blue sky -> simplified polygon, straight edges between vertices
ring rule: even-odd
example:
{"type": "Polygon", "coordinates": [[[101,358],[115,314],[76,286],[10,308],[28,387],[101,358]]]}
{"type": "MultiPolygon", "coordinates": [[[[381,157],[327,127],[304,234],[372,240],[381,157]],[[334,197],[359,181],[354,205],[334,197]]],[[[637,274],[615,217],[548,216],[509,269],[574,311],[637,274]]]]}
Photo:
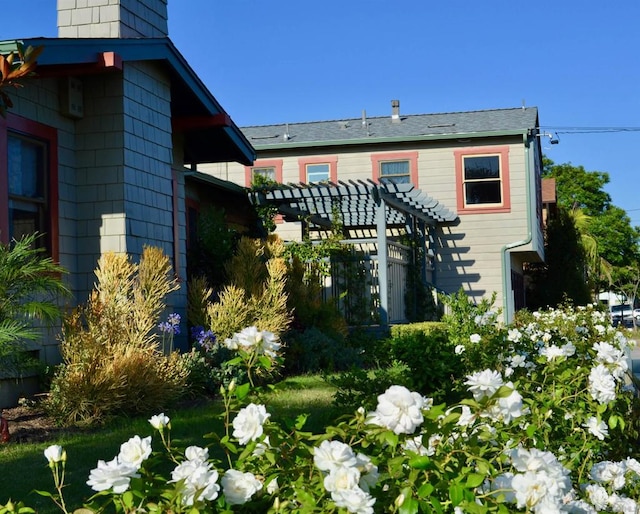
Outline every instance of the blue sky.
{"type": "MultiPolygon", "coordinates": [[[[564,0],[530,3],[501,0],[474,1],[468,0],[324,0],[320,1],[210,0],[169,0],[169,30],[171,39],[238,125],[275,124],[360,117],[364,109],[368,116],[390,115],[390,100],[399,98],[401,114],[416,114],[515,107],[538,106],[541,125],[558,134],[561,143],[551,146],[545,137],[544,153],[556,163],[570,162],[590,170],[608,172],[612,181],[607,187],[614,204],[626,210],[634,224],[640,225],[640,204],[636,149],[640,147],[640,54],[640,1],[620,0],[614,3],[591,0],[564,0]],[[628,129],[601,133],[578,133],[585,128],[628,129]]],[[[14,12],[0,39],[57,35],[55,0],[22,0],[24,16],[14,12]]]]}

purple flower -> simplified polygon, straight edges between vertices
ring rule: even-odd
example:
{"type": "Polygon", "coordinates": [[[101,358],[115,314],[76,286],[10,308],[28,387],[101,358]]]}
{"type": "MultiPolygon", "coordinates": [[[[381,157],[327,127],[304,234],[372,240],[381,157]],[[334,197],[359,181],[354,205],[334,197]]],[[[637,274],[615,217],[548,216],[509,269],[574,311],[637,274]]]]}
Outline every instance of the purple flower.
{"type": "Polygon", "coordinates": [[[211,350],[216,341],[216,338],[212,331],[210,330],[205,331],[201,325],[196,327],[192,327],[191,331],[191,335],[195,342],[206,350],[211,350]]]}
{"type": "Polygon", "coordinates": [[[158,329],[162,332],[167,333],[171,335],[176,335],[180,334],[180,330],[179,326],[181,319],[180,315],[176,313],[171,313],[168,317],[166,322],[162,322],[158,324],[158,329]]]}

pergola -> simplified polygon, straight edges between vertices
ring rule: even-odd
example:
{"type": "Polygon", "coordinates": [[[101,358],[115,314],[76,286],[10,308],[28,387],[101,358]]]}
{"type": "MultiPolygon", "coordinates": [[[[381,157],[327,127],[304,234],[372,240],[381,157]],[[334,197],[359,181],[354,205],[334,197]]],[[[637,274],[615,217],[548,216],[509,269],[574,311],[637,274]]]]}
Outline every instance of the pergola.
{"type": "Polygon", "coordinates": [[[346,234],[362,231],[376,235],[367,241],[376,243],[379,267],[380,324],[388,325],[389,288],[387,276],[388,250],[388,236],[391,230],[402,228],[410,232],[417,230],[424,246],[426,230],[432,230],[439,225],[455,224],[459,219],[456,213],[411,184],[381,183],[359,180],[344,182],[326,182],[314,184],[278,184],[253,191],[250,196],[253,204],[257,206],[274,205],[287,221],[301,221],[329,231],[333,225],[333,218],[338,215],[346,234]]]}

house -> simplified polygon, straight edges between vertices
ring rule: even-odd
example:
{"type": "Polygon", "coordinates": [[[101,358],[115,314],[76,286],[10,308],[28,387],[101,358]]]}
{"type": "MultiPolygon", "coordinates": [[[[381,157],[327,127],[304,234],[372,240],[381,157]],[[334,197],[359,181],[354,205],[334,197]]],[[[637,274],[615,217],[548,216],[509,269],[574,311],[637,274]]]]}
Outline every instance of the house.
{"type": "MultiPolygon", "coordinates": [[[[187,169],[204,162],[236,162],[250,167],[255,157],[253,147],[168,38],[166,0],[58,0],[58,38],[33,38],[20,41],[26,46],[43,46],[34,78],[28,78],[23,88],[11,92],[14,105],[6,119],[0,119],[0,237],[3,242],[37,230],[46,234],[46,251],[67,270],[75,304],[85,302],[94,284],[94,270],[100,255],[107,251],[126,252],[136,260],[145,245],[160,246],[170,258],[183,287],[169,298],[169,309],[186,316],[186,247],[188,236],[188,203],[198,200],[198,193],[223,191],[227,197],[240,194],[187,169]]],[[[59,359],[54,339],[42,350],[42,359],[50,363],[59,359]]],[[[16,48],[16,41],[0,42],[0,52],[7,53],[16,48]]]]}
{"type": "MultiPolygon", "coordinates": [[[[264,175],[284,185],[258,200],[278,205],[284,221],[298,219],[306,226],[321,225],[331,206],[337,203],[329,198],[339,196],[340,212],[351,239],[361,237],[364,230],[377,233],[375,253],[384,254],[393,251],[379,235],[382,231],[393,240],[392,231],[409,215],[418,214],[411,222],[427,223],[424,238],[428,259],[426,280],[439,291],[452,294],[463,288],[475,302],[496,293],[496,307],[502,310],[503,318],[509,322],[517,310],[525,306],[525,283],[522,270],[526,262],[542,262],[544,254],[541,178],[542,160],[538,111],[534,107],[416,115],[401,115],[399,101],[393,100],[389,116],[368,117],[364,111],[359,118],[245,127],[241,129],[258,154],[254,165],[204,166],[199,171],[226,178],[248,187],[256,174],[264,175]],[[372,199],[386,197],[386,226],[375,219],[376,202],[372,199]],[[364,188],[373,196],[367,201],[357,200],[364,188]],[[388,213],[394,213],[398,218],[395,226],[388,213]],[[310,201],[320,196],[323,201],[310,201]]],[[[278,230],[286,239],[300,238],[299,224],[282,223],[278,230]]],[[[381,276],[377,287],[385,289],[390,282],[401,294],[404,284],[396,276],[381,276]]],[[[386,315],[389,322],[403,322],[403,313],[389,299],[386,315]]],[[[378,266],[381,274],[392,265],[378,266]]]]}

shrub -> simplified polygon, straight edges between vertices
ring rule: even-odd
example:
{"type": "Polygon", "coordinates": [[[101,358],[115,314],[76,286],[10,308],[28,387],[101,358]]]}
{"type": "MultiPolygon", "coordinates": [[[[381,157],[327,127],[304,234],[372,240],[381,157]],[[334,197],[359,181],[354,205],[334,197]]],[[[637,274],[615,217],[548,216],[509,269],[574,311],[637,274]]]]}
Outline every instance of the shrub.
{"type": "Polygon", "coordinates": [[[184,393],[187,373],[178,354],[164,355],[159,348],[159,338],[156,330],[159,315],[165,307],[164,297],[177,288],[168,259],[159,248],[145,247],[138,265],[132,263],[126,255],[109,253],[100,258],[96,272],[97,284],[86,305],[79,307],[64,320],[60,347],[63,363],[53,378],[47,405],[50,414],[64,424],[91,424],[100,422],[116,414],[132,415],[156,411],[169,405],[184,393]]]}
{"type": "Polygon", "coordinates": [[[347,340],[339,335],[333,337],[312,326],[301,332],[291,332],[287,334],[285,353],[285,370],[290,373],[327,372],[344,371],[353,366],[361,366],[360,349],[347,346],[347,340]]]}
{"type": "MultiPolygon", "coordinates": [[[[466,396],[460,403],[435,405],[432,400],[395,383],[378,396],[374,411],[359,407],[354,414],[316,436],[304,431],[304,414],[282,426],[272,421],[265,405],[251,402],[250,385],[231,383],[222,393],[224,431],[205,436],[226,455],[221,459],[209,458],[209,449],[193,446],[182,450],[170,437],[170,420],[161,413],[148,421],[157,430],[163,452],[152,451],[153,437],[132,437],[111,462],[99,461],[88,483],[98,493],[87,502],[90,507],[120,511],[149,510],[156,512],[344,512],[370,514],[377,512],[418,513],[556,513],[637,512],[640,495],[640,464],[637,443],[637,399],[628,385],[630,344],[597,309],[586,309],[539,312],[527,325],[505,327],[492,323],[493,331],[505,336],[502,357],[496,357],[497,369],[474,370],[465,377],[466,396]]],[[[66,462],[66,452],[56,445],[45,450],[57,492],[51,497],[61,505],[63,489],[60,477],[66,462]]],[[[245,366],[261,365],[259,346],[238,351],[245,366]]],[[[479,344],[475,339],[466,342],[467,346],[479,344]]]]}
{"type": "Polygon", "coordinates": [[[221,291],[218,301],[207,304],[207,326],[219,340],[224,340],[248,326],[256,326],[261,330],[266,330],[281,335],[290,324],[290,315],[287,309],[287,296],[285,291],[286,279],[286,265],[282,256],[284,249],[282,241],[275,236],[270,236],[266,242],[242,237],[239,243],[237,253],[228,265],[229,284],[221,291]]]}
{"type": "Polygon", "coordinates": [[[57,321],[60,315],[59,301],[69,295],[69,291],[60,278],[64,270],[43,254],[43,249],[38,247],[38,234],[25,236],[9,245],[0,244],[0,372],[17,377],[26,367],[31,368],[34,363],[23,351],[27,340],[38,340],[41,334],[38,324],[50,325],[57,321]]]}

